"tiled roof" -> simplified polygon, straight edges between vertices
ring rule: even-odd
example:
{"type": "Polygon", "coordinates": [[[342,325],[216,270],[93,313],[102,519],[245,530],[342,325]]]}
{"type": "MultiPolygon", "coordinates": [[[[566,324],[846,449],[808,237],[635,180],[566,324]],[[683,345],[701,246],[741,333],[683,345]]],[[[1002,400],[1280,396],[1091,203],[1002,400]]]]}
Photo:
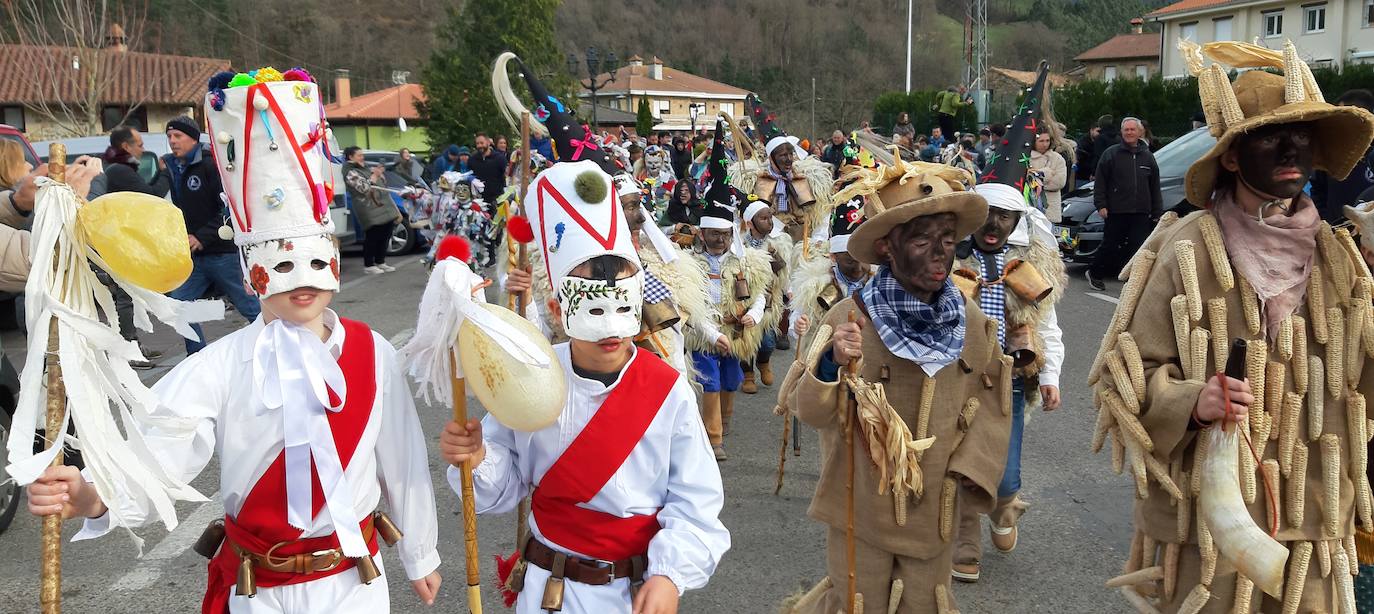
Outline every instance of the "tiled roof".
{"type": "Polygon", "coordinates": [[[405,84],[352,97],[347,104],[332,103],[325,106],[326,116],[332,120],[394,120],[398,118],[404,118],[408,120],[417,120],[421,117],[415,108],[415,102],[422,102],[427,100],[421,84],[405,84]]]}
{"type": "MultiPolygon", "coordinates": [[[[646,91],[696,93],[719,95],[746,96],[749,91],[662,65],[662,79],[650,79],[651,65],[632,66],[628,64],[619,68],[615,74],[616,80],[598,91],[598,95],[621,93],[629,91],[646,91]]],[[[603,73],[598,79],[602,79],[607,75],[603,73]]]]}
{"type": "Polygon", "coordinates": [[[1141,34],[1124,34],[1118,35],[1076,56],[1074,60],[1081,62],[1088,61],[1097,61],[1130,58],[1158,58],[1160,54],[1161,38],[1159,33],[1143,33],[1141,34]]]}
{"type": "MultiPolygon", "coordinates": [[[[229,60],[102,49],[90,51],[98,68],[96,72],[105,89],[101,97],[101,103],[117,105],[151,104],[197,105],[203,101],[209,79],[218,72],[230,69],[229,60]]],[[[76,102],[85,99],[90,86],[82,74],[83,67],[73,68],[78,52],[76,48],[2,44],[0,48],[0,103],[35,104],[49,102],[76,102]],[[70,74],[72,78],[54,78],[34,79],[24,73],[43,75],[70,74]]]]}
{"type": "MultiPolygon", "coordinates": [[[[1033,85],[1036,79],[1036,72],[1030,71],[1025,71],[996,67],[988,67],[989,73],[999,74],[1024,86],[1029,87],[1033,85]]],[[[1069,83],[1070,79],[1064,75],[1055,73],[1050,73],[1047,79],[1048,83],[1052,87],[1060,87],[1069,83]]]]}
{"type": "Polygon", "coordinates": [[[1181,0],[1181,1],[1162,7],[1146,15],[1149,18],[1155,18],[1175,13],[1222,6],[1223,5],[1240,3],[1246,0],[1181,0]]]}

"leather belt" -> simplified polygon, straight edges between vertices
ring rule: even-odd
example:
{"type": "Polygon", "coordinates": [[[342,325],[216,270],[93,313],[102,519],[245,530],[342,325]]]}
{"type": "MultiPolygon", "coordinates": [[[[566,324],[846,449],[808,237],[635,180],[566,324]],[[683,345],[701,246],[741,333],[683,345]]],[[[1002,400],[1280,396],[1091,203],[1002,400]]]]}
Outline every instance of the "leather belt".
{"type": "Polygon", "coordinates": [[[647,562],[645,556],[639,555],[617,561],[607,561],[569,556],[555,550],[535,539],[531,538],[527,542],[523,556],[526,561],[548,571],[552,571],[556,565],[555,561],[557,557],[564,557],[563,577],[569,580],[589,585],[606,585],[620,578],[630,578],[632,583],[637,583],[642,581],[647,562]]]}
{"type": "MultiPolygon", "coordinates": [[[[252,560],[255,567],[275,572],[308,575],[313,573],[331,571],[348,559],[340,548],[336,548],[289,555],[276,555],[275,550],[296,543],[292,541],[280,542],[272,546],[264,553],[257,553],[246,550],[236,543],[229,541],[240,558],[245,556],[252,560]]],[[[362,529],[363,543],[370,543],[375,533],[374,517],[370,516],[362,529]]]]}

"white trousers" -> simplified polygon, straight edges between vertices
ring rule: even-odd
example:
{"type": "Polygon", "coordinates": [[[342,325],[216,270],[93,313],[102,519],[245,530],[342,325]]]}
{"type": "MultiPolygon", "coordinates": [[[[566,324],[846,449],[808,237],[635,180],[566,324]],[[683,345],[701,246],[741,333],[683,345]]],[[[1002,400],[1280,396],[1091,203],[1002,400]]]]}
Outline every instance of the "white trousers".
{"type": "Polygon", "coordinates": [[[233,595],[234,587],[230,588],[229,612],[233,614],[306,614],[326,612],[334,614],[381,614],[389,612],[389,595],[382,555],[372,557],[382,575],[368,584],[361,584],[356,569],[349,569],[325,578],[289,585],[258,589],[254,598],[233,595]]]}
{"type": "MultiPolygon", "coordinates": [[[[564,580],[563,605],[560,614],[631,614],[630,582],[628,578],[620,578],[607,585],[595,586],[564,580]]],[[[515,607],[516,614],[547,614],[541,607],[546,581],[551,576],[550,572],[532,564],[526,567],[524,586],[515,607]]]]}

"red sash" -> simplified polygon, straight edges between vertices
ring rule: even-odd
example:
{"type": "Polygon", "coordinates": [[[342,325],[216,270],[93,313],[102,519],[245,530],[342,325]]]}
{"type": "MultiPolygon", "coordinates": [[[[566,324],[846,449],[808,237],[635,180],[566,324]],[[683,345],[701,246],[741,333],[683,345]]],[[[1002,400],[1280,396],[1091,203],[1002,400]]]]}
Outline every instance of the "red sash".
{"type": "Polygon", "coordinates": [[[637,347],[637,354],[619,382],[585,427],[544,476],[532,494],[532,510],[541,533],[556,544],[593,558],[614,561],[646,553],[649,542],[660,528],[656,515],[635,515],[625,518],[579,506],[597,495],[634,449],[659,411],[677,379],[679,372],[649,351],[637,347]]]}
{"type": "MultiPolygon", "coordinates": [[[[279,548],[274,554],[284,555],[339,548],[336,534],[301,540],[302,531],[288,524],[284,448],[249,492],[236,518],[225,518],[227,538],[254,552],[263,553],[274,544],[300,540],[295,544],[279,548]]],[[[345,342],[338,362],[348,386],[348,395],[342,410],[326,414],[342,465],[346,470],[368,423],[377,392],[374,338],[366,324],[340,318],[345,334],[345,342]]],[[[239,558],[226,541],[209,564],[207,589],[202,604],[202,614],[223,614],[228,611],[228,591],[235,583],[239,558]]],[[[332,570],[302,575],[255,569],[255,579],[259,588],[287,585],[328,577],[354,567],[349,560],[332,570]]],[[[324,504],[322,487],[316,474],[313,478],[312,518],[318,515],[324,504]]],[[[375,535],[368,545],[374,555],[378,550],[375,535]]],[[[238,459],[221,459],[221,462],[233,462],[238,459]]]]}

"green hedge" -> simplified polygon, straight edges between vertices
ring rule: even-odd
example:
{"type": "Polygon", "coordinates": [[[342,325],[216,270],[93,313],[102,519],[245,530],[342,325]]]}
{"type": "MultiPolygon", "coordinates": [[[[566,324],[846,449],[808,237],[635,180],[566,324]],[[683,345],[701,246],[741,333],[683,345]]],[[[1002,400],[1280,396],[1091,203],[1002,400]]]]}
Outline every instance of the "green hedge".
{"type": "MultiPolygon", "coordinates": [[[[1110,83],[1099,81],[1081,81],[1055,90],[1052,96],[1055,118],[1067,126],[1070,135],[1081,135],[1103,115],[1111,115],[1118,120],[1128,116],[1138,117],[1147,121],[1154,136],[1165,143],[1190,130],[1192,117],[1201,110],[1195,78],[1165,80],[1158,75],[1146,80],[1120,78],[1110,83]]],[[[907,111],[920,132],[927,133],[935,121],[929,108],[936,91],[921,91],[912,93],[890,92],[879,96],[874,102],[873,121],[874,128],[886,133],[894,123],[898,112],[907,111]]],[[[1328,100],[1332,101],[1350,89],[1374,89],[1374,64],[1348,65],[1343,72],[1335,69],[1314,69],[1314,76],[1328,100]]],[[[975,127],[976,118],[972,107],[962,111],[957,118],[962,131],[975,127]]],[[[992,113],[1004,105],[993,104],[992,113]]],[[[1004,121],[1008,118],[994,117],[992,121],[1004,121]]]]}

